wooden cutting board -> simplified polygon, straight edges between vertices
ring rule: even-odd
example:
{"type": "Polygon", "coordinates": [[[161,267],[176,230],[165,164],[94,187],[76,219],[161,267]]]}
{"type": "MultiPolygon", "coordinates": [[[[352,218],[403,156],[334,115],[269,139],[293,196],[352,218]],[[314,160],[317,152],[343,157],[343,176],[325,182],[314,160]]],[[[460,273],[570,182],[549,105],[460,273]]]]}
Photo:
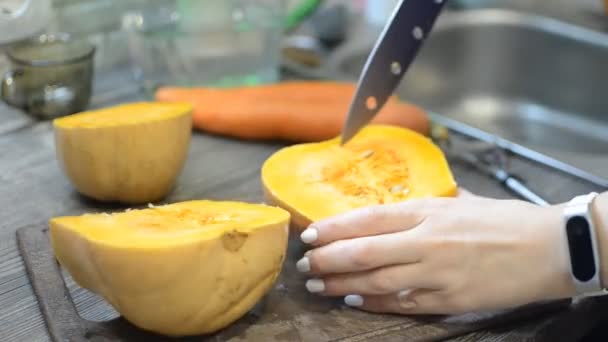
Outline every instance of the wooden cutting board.
{"type": "MultiPolygon", "coordinates": [[[[305,279],[295,269],[294,264],[303,252],[303,245],[292,235],[289,251],[284,269],[275,286],[250,313],[226,329],[214,335],[179,339],[185,341],[393,341],[438,341],[465,335],[474,332],[486,333],[495,330],[535,323],[535,340],[553,341],[556,337],[557,327],[566,325],[573,326],[585,325],[591,313],[601,314],[597,309],[602,299],[590,299],[573,304],[568,300],[532,305],[505,311],[480,313],[457,316],[411,317],[391,315],[374,315],[345,307],[339,299],[321,298],[308,293],[303,286],[305,279]]],[[[164,337],[145,333],[119,317],[109,321],[95,322],[84,319],[79,314],[67,288],[60,268],[53,255],[49,242],[48,229],[44,226],[37,225],[20,228],[17,232],[19,248],[51,337],[55,341],[167,341],[164,337]]],[[[560,341],[568,340],[567,334],[559,332],[560,341]]],[[[503,336],[500,341],[514,340],[503,336]]]]}

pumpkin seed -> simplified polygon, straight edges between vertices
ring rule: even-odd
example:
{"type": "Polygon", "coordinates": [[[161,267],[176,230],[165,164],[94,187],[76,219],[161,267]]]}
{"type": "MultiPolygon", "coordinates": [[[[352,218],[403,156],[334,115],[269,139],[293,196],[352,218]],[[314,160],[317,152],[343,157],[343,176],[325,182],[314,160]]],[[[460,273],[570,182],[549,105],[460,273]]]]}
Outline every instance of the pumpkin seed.
{"type": "Polygon", "coordinates": [[[372,150],[368,150],[364,152],[363,151],[362,158],[367,158],[373,155],[374,153],[374,151],[372,150]]]}
{"type": "Polygon", "coordinates": [[[401,185],[396,185],[392,187],[391,187],[390,191],[392,194],[396,194],[402,191],[404,187],[401,185]]]}
{"type": "Polygon", "coordinates": [[[408,194],[410,190],[402,185],[394,185],[390,190],[391,193],[394,194],[403,193],[401,194],[406,195],[408,194]]]}

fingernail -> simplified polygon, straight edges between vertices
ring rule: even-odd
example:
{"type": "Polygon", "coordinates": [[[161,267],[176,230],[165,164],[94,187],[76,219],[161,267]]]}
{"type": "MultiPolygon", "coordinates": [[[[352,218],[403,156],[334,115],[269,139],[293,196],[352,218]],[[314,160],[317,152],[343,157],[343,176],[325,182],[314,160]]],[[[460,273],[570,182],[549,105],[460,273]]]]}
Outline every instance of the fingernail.
{"type": "Polygon", "coordinates": [[[351,306],[358,307],[363,305],[364,301],[362,296],[358,295],[347,295],[344,299],[344,301],[346,305],[351,306]]]}
{"type": "Polygon", "coordinates": [[[312,228],[308,228],[302,232],[300,236],[303,243],[311,243],[317,240],[318,236],[318,232],[317,229],[310,227],[312,228]]]}
{"type": "Polygon", "coordinates": [[[309,292],[314,293],[320,292],[324,291],[325,287],[324,281],[321,279],[311,279],[306,282],[306,287],[309,292]]]}
{"type": "Polygon", "coordinates": [[[305,252],[304,255],[306,257],[310,257],[310,255],[312,252],[313,251],[309,250],[305,252]]]}
{"type": "Polygon", "coordinates": [[[298,271],[303,273],[311,271],[310,270],[310,262],[308,257],[303,257],[296,263],[296,267],[298,271]]]}

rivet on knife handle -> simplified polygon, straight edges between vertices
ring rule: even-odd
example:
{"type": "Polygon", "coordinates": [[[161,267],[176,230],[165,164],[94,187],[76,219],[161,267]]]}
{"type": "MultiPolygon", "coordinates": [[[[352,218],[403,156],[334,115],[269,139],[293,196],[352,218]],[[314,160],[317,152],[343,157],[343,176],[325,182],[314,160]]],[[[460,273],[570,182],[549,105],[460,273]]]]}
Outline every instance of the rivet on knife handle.
{"type": "Polygon", "coordinates": [[[363,69],[342,133],[342,145],[348,141],[382,109],[387,100],[393,93],[411,64],[429,33],[443,7],[445,0],[401,0],[376,43],[363,69]]]}

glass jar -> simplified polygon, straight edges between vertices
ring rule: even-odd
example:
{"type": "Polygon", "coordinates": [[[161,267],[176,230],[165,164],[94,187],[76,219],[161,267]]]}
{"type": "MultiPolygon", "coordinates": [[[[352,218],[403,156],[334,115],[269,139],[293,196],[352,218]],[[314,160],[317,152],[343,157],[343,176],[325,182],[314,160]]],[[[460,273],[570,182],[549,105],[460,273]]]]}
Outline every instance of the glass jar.
{"type": "Polygon", "coordinates": [[[158,86],[214,86],[219,87],[239,85],[253,85],[278,81],[286,5],[286,0],[152,0],[145,10],[129,13],[124,19],[123,25],[129,33],[129,52],[135,75],[146,92],[153,92],[158,86]]]}

